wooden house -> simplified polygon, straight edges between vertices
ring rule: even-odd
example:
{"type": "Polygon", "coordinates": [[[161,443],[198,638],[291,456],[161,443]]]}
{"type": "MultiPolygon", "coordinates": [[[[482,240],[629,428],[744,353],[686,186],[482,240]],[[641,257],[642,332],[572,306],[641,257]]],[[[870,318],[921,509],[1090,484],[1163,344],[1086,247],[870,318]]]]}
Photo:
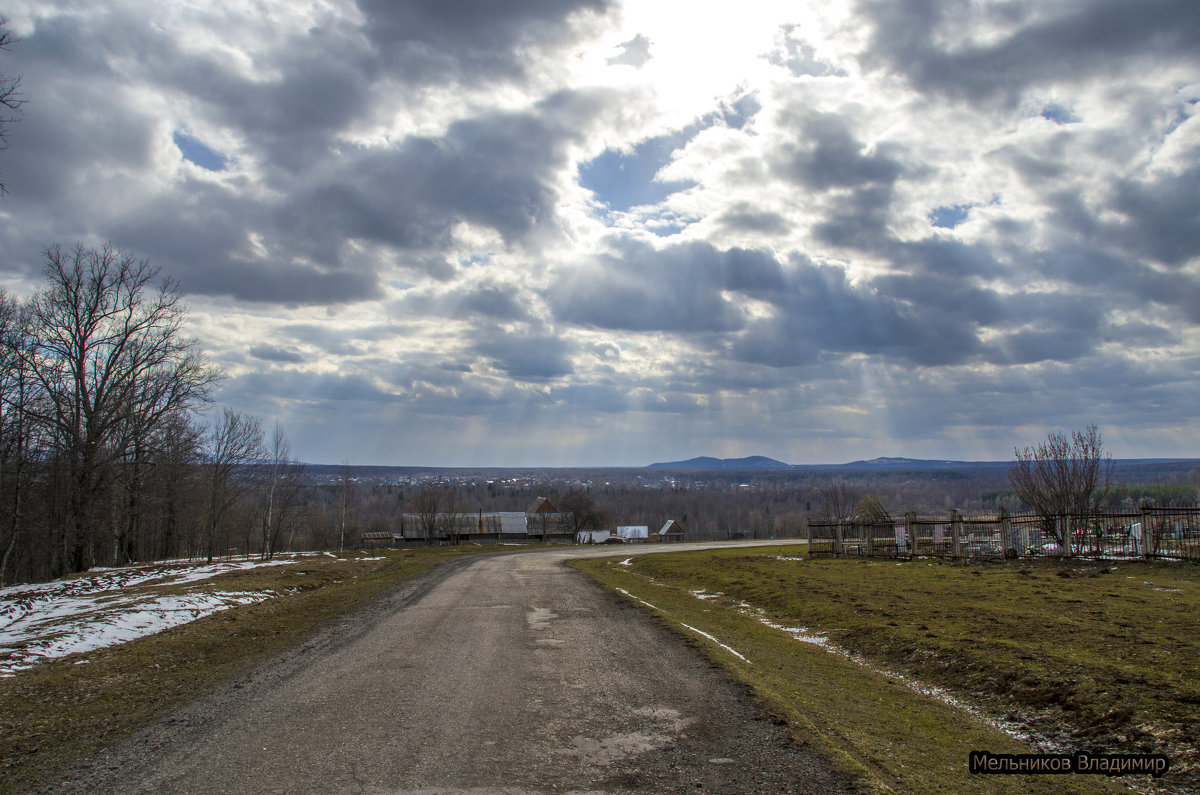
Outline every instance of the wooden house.
{"type": "Polygon", "coordinates": [[[666,542],[680,542],[685,540],[685,532],[682,526],[675,519],[669,519],[662,527],[657,534],[659,540],[666,542]]]}

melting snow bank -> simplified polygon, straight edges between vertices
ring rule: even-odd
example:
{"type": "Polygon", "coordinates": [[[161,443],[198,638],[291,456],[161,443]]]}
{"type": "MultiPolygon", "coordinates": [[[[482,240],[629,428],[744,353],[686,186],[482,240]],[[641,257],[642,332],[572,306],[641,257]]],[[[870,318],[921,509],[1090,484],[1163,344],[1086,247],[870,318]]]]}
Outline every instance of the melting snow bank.
{"type": "Polygon", "coordinates": [[[164,597],[117,597],[83,604],[84,600],[73,598],[74,604],[63,604],[56,610],[41,611],[0,630],[0,677],[13,675],[17,671],[30,668],[42,660],[113,646],[166,630],[237,605],[254,603],[272,597],[274,592],[216,592],[164,597]]]}
{"type": "Polygon", "coordinates": [[[172,628],[234,606],[261,601],[273,596],[273,592],[218,592],[159,596],[150,587],[193,583],[229,572],[269,565],[285,565],[293,560],[231,561],[199,566],[169,565],[139,566],[98,571],[68,580],[0,589],[0,677],[12,675],[43,660],[116,645],[172,628]],[[113,593],[140,587],[135,593],[113,593]]]}

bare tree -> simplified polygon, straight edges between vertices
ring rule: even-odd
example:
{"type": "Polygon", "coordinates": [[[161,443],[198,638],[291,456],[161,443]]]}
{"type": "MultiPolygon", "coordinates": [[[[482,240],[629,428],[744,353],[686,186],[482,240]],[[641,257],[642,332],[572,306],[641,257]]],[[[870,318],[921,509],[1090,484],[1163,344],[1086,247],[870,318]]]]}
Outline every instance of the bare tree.
{"type": "Polygon", "coordinates": [[[578,532],[585,529],[599,529],[607,527],[613,522],[607,512],[600,508],[592,497],[585,491],[581,489],[572,489],[558,502],[561,510],[569,515],[570,528],[573,535],[577,536],[578,532]]]}
{"type": "Polygon", "coordinates": [[[431,483],[427,483],[420,486],[412,498],[412,511],[416,516],[417,521],[426,541],[427,545],[432,545],[438,531],[443,504],[444,492],[440,486],[431,483]]]}
{"type": "Polygon", "coordinates": [[[0,494],[4,494],[3,520],[0,528],[0,587],[5,586],[10,560],[25,529],[25,492],[29,485],[29,470],[35,456],[34,427],[29,421],[29,408],[37,396],[32,379],[22,355],[28,344],[28,313],[0,287],[0,494]]]}
{"type": "MultiPolygon", "coordinates": [[[[24,104],[19,92],[21,81],[20,76],[10,76],[4,73],[0,73],[0,150],[7,149],[9,144],[8,137],[8,125],[16,121],[21,116],[21,109],[24,104]]],[[[0,50],[8,50],[14,41],[9,31],[4,29],[8,22],[6,18],[0,18],[0,50]]],[[[7,184],[0,178],[0,194],[7,193],[7,184]]]]}
{"type": "Polygon", "coordinates": [[[238,477],[239,468],[243,469],[263,455],[263,434],[259,419],[225,408],[220,419],[210,432],[204,469],[208,495],[206,545],[207,561],[212,562],[218,528],[226,513],[253,485],[245,473],[238,477]]]}
{"type": "Polygon", "coordinates": [[[459,492],[452,487],[448,487],[442,491],[441,499],[440,522],[443,535],[453,545],[459,544],[466,529],[466,525],[469,519],[466,513],[466,504],[459,492]]]}
{"type": "Polygon", "coordinates": [[[1048,434],[1046,441],[1034,447],[1014,450],[1015,460],[1010,464],[1009,477],[1012,487],[1026,504],[1043,519],[1043,527],[1065,551],[1065,526],[1060,526],[1058,518],[1082,526],[1097,508],[1101,492],[1109,485],[1112,469],[1111,457],[1104,453],[1100,432],[1093,423],[1082,431],[1072,431],[1070,436],[1057,432],[1048,434]]]}
{"type": "Polygon", "coordinates": [[[355,484],[351,476],[351,469],[348,459],[343,462],[339,487],[340,507],[339,514],[339,537],[338,552],[339,556],[344,555],[348,515],[352,496],[354,496],[355,484]]]}
{"type": "Polygon", "coordinates": [[[185,512],[190,499],[194,499],[198,479],[193,476],[199,469],[204,441],[204,431],[187,412],[179,412],[168,417],[157,430],[155,444],[157,454],[155,472],[163,503],[163,519],[154,554],[164,558],[172,556],[183,535],[181,526],[188,521],[185,512]]]}
{"type": "Polygon", "coordinates": [[[280,424],[276,421],[272,435],[271,447],[267,452],[267,459],[263,464],[265,503],[262,527],[262,554],[265,559],[271,559],[278,548],[279,543],[299,496],[303,471],[303,466],[291,458],[290,445],[280,424]]]}
{"type": "Polygon", "coordinates": [[[194,341],[182,333],[187,310],[174,283],[167,279],[155,287],[159,273],[149,262],[109,248],[89,249],[79,245],[69,253],[56,246],[45,251],[47,287],[30,301],[34,337],[24,360],[46,397],[45,408],[33,416],[51,430],[69,475],[68,504],[72,535],[67,563],[72,571],[83,571],[92,564],[94,535],[105,520],[102,504],[112,479],[112,464],[128,453],[133,442],[170,415],[208,401],[208,390],[220,374],[205,362],[194,341]]]}
{"type": "Polygon", "coordinates": [[[818,508],[820,517],[834,519],[843,519],[851,517],[859,500],[859,491],[841,477],[834,479],[821,489],[818,495],[818,508]]]}

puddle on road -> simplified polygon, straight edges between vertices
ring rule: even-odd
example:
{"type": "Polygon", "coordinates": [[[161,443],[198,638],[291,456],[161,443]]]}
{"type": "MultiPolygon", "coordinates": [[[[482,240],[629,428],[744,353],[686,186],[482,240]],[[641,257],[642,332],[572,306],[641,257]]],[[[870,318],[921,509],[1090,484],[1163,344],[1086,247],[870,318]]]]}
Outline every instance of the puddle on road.
{"type": "MultiPolygon", "coordinates": [[[[450,787],[425,787],[414,790],[397,790],[374,788],[369,788],[361,791],[366,795],[549,795],[541,790],[532,790],[521,788],[510,788],[476,787],[465,789],[450,787]]],[[[597,790],[570,790],[562,795],[609,795],[605,791],[597,790]]]]}
{"type": "Polygon", "coordinates": [[[636,732],[614,734],[599,740],[578,736],[573,738],[574,747],[563,751],[564,755],[581,757],[586,763],[596,765],[606,765],[633,755],[642,753],[664,747],[672,741],[671,736],[663,734],[636,732]]]}
{"type": "Polygon", "coordinates": [[[527,615],[527,624],[531,630],[545,630],[549,628],[549,624],[552,619],[557,618],[557,615],[547,608],[532,607],[527,615]]]}
{"type": "Polygon", "coordinates": [[[632,756],[669,746],[693,720],[685,718],[676,710],[664,707],[644,707],[633,710],[633,714],[641,718],[638,722],[652,724],[638,730],[611,734],[601,739],[594,739],[580,735],[571,738],[573,747],[562,751],[563,755],[580,757],[585,763],[593,765],[606,765],[632,756]]]}

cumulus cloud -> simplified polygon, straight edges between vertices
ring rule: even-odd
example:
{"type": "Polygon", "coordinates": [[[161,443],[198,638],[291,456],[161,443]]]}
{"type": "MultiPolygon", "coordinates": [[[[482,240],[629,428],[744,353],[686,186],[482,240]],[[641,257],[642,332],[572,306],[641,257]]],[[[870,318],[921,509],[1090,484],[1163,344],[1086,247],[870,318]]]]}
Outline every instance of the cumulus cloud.
{"type": "Polygon", "coordinates": [[[888,68],[912,80],[917,88],[975,101],[999,99],[1012,103],[1033,86],[1058,83],[1073,83],[1130,76],[1131,71],[1154,68],[1195,58],[1193,36],[1188,32],[1200,23],[1200,9],[1186,0],[1152,0],[1133,6],[1120,0],[1075,0],[1050,4],[985,2],[976,9],[930,0],[865,0],[860,7],[874,30],[870,48],[861,56],[867,67],[888,68]]]}
{"type": "Polygon", "coordinates": [[[640,34],[620,45],[621,52],[605,61],[610,65],[628,65],[639,69],[653,57],[650,52],[651,41],[645,36],[640,34]]]}
{"type": "Polygon", "coordinates": [[[17,0],[6,12],[20,41],[0,67],[21,75],[29,103],[0,164],[11,192],[0,216],[4,285],[26,290],[38,276],[45,245],[108,242],[158,264],[188,292],[198,337],[231,374],[218,399],[283,422],[304,458],[402,463],[477,463],[478,427],[494,428],[494,463],[633,463],[692,455],[707,441],[785,460],[846,460],[887,454],[999,458],[1050,428],[1100,422],[1108,438],[1159,440],[1118,454],[1191,455],[1200,437],[1192,406],[1200,333],[1200,60],[1193,40],[1200,7],[1182,0],[946,3],[932,0],[874,0],[692,11],[686,31],[653,4],[590,0],[512,2],[340,0],[314,5],[76,3],[17,0]]]}
{"type": "Polygon", "coordinates": [[[491,79],[498,76],[513,79],[522,77],[534,59],[530,51],[555,48],[575,40],[572,19],[582,14],[604,15],[611,4],[605,0],[514,0],[501,4],[480,0],[412,0],[398,3],[387,0],[358,0],[357,6],[366,18],[363,30],[392,70],[406,79],[418,82],[441,81],[468,82],[491,79]]]}

